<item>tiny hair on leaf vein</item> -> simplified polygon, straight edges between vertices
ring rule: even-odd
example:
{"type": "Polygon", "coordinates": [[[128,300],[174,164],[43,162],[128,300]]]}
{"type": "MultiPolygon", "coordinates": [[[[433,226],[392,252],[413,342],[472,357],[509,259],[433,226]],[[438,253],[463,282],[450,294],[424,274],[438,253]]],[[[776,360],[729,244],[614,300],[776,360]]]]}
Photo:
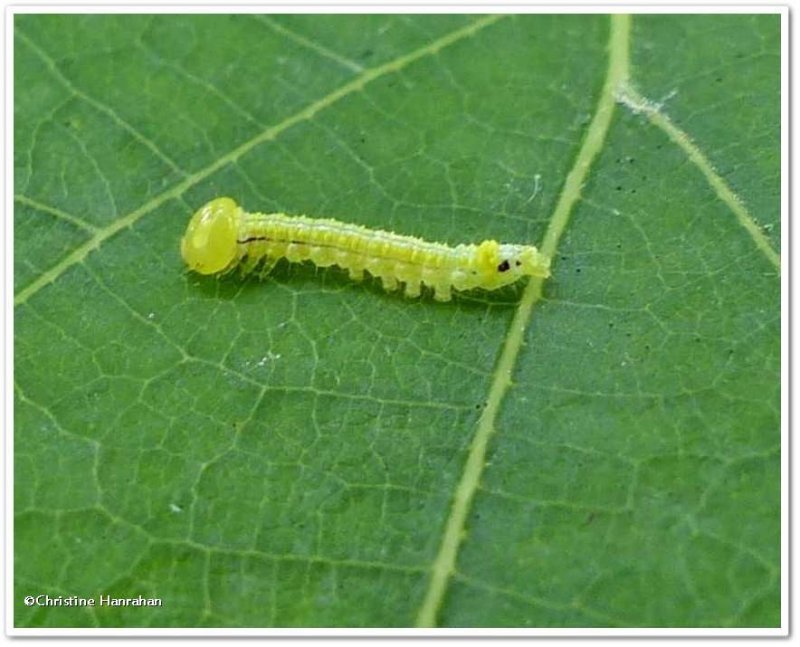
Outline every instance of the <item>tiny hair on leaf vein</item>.
{"type": "Polygon", "coordinates": [[[245,275],[259,267],[266,273],[281,257],[293,262],[310,261],[320,267],[335,265],[347,270],[354,280],[363,280],[365,271],[381,279],[384,289],[395,290],[403,282],[406,296],[419,297],[423,285],[433,289],[435,300],[450,301],[453,289],[461,291],[475,289],[494,290],[510,284],[525,276],[548,278],[550,259],[531,245],[501,244],[494,240],[486,240],[478,244],[447,245],[330,219],[320,219],[276,213],[267,214],[246,212],[231,198],[221,197],[210,201],[194,213],[181,242],[181,255],[190,269],[203,275],[228,273],[238,267],[245,275]]]}

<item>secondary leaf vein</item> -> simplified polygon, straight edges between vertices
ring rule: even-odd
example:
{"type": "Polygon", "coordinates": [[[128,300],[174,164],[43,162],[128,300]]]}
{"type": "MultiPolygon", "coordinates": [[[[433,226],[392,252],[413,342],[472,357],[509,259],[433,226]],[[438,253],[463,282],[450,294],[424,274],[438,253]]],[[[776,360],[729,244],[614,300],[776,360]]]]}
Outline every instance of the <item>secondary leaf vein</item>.
{"type": "Polygon", "coordinates": [[[652,124],[666,133],[670,140],[683,150],[689,159],[701,172],[720,200],[733,212],[740,224],[752,238],[756,246],[780,273],[780,255],[773,248],[768,238],[744,204],[723,178],[714,168],[710,161],[693,141],[687,133],[682,130],[661,110],[659,105],[643,96],[624,79],[617,92],[617,99],[635,113],[644,113],[652,124]]]}
{"type": "Polygon", "coordinates": [[[85,243],[81,245],[17,293],[14,300],[14,306],[22,304],[44,287],[54,281],[72,266],[83,261],[86,256],[118,232],[131,226],[143,217],[169,200],[180,197],[189,189],[227,165],[232,163],[264,142],[272,140],[293,126],[303,121],[312,119],[316,114],[348,96],[363,89],[366,85],[384,76],[398,71],[423,58],[430,56],[455,43],[472,36],[501,19],[503,16],[485,16],[467,25],[455,30],[411,52],[379,66],[366,70],[352,80],[279,123],[264,130],[217,159],[206,167],[190,175],[167,191],[157,195],[133,211],[100,230],[85,243]]]}

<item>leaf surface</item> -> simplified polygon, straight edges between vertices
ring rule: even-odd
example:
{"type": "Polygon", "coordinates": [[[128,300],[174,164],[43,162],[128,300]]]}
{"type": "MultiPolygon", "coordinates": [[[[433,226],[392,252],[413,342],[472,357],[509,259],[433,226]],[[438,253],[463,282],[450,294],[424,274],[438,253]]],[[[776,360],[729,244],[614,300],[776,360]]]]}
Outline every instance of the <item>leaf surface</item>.
{"type": "Polygon", "coordinates": [[[607,16],[28,16],[15,18],[15,625],[19,627],[414,626],[428,612],[438,626],[777,626],[780,622],[780,131],[780,16],[636,16],[623,50],[607,16]],[[279,263],[267,280],[198,277],[183,269],[177,243],[193,210],[217,195],[230,195],[248,209],[331,217],[453,244],[489,239],[554,245],[553,275],[543,286],[461,294],[448,304],[384,293],[375,281],[352,283],[342,271],[279,263]],[[162,607],[26,607],[22,598],[35,594],[162,598],[162,607]],[[631,85],[652,111],[628,99],[614,105],[606,82],[613,48],[622,52],[631,85]],[[583,158],[589,131],[600,144],[570,201],[567,178],[583,158]],[[567,200],[561,236],[553,236],[559,200],[567,200]],[[744,210],[744,219],[719,195],[726,186],[744,210]],[[595,117],[604,99],[613,111],[603,128],[595,117]],[[447,568],[448,536],[456,537],[453,569],[447,568]],[[533,315],[514,315],[529,296],[533,315]],[[463,520],[453,502],[466,492],[463,520]],[[699,150],[708,172],[687,151],[699,150]]]}

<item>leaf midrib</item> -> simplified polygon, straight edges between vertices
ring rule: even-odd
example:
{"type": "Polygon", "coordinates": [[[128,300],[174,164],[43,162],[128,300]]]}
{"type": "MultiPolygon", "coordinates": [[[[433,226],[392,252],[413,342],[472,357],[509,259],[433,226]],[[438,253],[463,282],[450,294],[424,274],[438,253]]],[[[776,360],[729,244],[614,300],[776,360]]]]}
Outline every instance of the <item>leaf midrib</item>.
{"type": "MultiPolygon", "coordinates": [[[[462,542],[472,501],[481,481],[486,464],[486,455],[488,444],[495,432],[495,425],[500,406],[512,382],[511,376],[518,359],[535,304],[539,302],[542,294],[543,279],[532,279],[526,287],[505,339],[498,363],[493,374],[486,406],[479,420],[460,481],[457,486],[450,515],[445,527],[439,552],[433,564],[431,582],[417,617],[417,626],[424,627],[434,626],[450,580],[454,573],[459,549],[462,542]]],[[[558,244],[580,195],[592,164],[601,151],[614,112],[616,88],[628,79],[630,15],[613,15],[611,19],[608,69],[595,112],[575,161],[565,180],[564,185],[548,225],[541,248],[546,255],[555,258],[558,244]]]]}

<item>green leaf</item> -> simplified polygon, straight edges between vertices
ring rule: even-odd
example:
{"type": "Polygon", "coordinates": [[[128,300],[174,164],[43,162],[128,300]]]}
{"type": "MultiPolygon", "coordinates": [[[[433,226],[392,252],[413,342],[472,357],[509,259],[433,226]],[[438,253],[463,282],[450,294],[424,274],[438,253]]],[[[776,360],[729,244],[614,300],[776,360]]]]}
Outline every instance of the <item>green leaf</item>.
{"type": "Polygon", "coordinates": [[[772,627],[780,626],[780,16],[566,16],[222,16],[24,15],[15,18],[15,626],[24,627],[496,626],[501,627],[647,626],[772,627]],[[267,280],[202,277],[184,271],[177,244],[193,210],[217,195],[231,195],[249,210],[331,217],[454,244],[491,238],[539,244],[554,257],[552,278],[491,293],[464,293],[447,303],[384,293],[375,281],[353,284],[341,270],[279,263],[267,280]],[[25,606],[25,595],[158,598],[161,607],[25,606]]]}

